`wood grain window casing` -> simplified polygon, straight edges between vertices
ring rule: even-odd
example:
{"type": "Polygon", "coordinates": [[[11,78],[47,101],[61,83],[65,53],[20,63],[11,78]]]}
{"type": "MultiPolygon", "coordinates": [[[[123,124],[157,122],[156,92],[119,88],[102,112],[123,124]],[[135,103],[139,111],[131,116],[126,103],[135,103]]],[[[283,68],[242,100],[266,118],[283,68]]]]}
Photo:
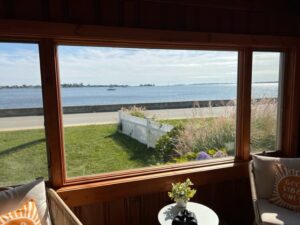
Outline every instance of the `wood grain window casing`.
{"type": "Polygon", "coordinates": [[[297,157],[297,136],[299,139],[299,134],[298,126],[300,119],[300,103],[299,99],[300,93],[300,89],[299,85],[300,83],[300,45],[286,51],[286,55],[285,66],[283,81],[284,86],[283,91],[283,96],[282,107],[283,109],[282,114],[282,118],[281,145],[282,155],[286,157],[297,157]]]}
{"type": "Polygon", "coordinates": [[[63,138],[62,113],[61,101],[60,92],[60,85],[58,72],[57,53],[56,45],[54,44],[53,40],[49,39],[43,39],[40,43],[40,58],[41,66],[42,84],[43,94],[44,110],[45,122],[47,145],[50,161],[50,183],[55,187],[59,187],[64,185],[65,177],[65,168],[63,138]]]}
{"type": "Polygon", "coordinates": [[[238,83],[237,110],[236,147],[237,150],[236,157],[241,160],[249,160],[250,154],[250,126],[251,104],[251,88],[252,66],[252,50],[249,48],[245,48],[239,51],[238,64],[238,83]]]}
{"type": "MultiPolygon", "coordinates": [[[[296,124],[292,122],[297,120],[299,115],[298,109],[299,105],[296,98],[299,90],[292,80],[299,80],[296,75],[299,70],[299,50],[300,42],[299,38],[261,36],[226,34],[212,34],[206,33],[150,30],[130,28],[112,28],[106,27],[65,24],[57,24],[41,22],[17,21],[0,20],[0,38],[5,40],[36,41],[40,43],[42,58],[41,57],[42,76],[47,77],[47,68],[55,75],[49,76],[47,79],[43,78],[43,87],[56,80],[52,86],[47,88],[52,90],[43,90],[44,96],[44,100],[49,98],[52,103],[46,103],[47,111],[49,115],[45,117],[47,141],[48,148],[50,155],[52,184],[56,187],[68,186],[74,184],[100,182],[103,180],[114,180],[122,177],[122,172],[118,175],[101,175],[90,177],[84,177],[80,180],[66,180],[64,156],[63,148],[62,113],[60,101],[58,70],[56,51],[56,45],[63,43],[67,44],[90,45],[96,46],[98,45],[147,47],[191,49],[216,49],[238,50],[240,54],[245,55],[245,50],[249,51],[249,48],[269,50],[276,49],[287,51],[287,63],[284,86],[284,94],[283,98],[284,110],[282,118],[283,123],[283,127],[286,131],[282,136],[282,151],[284,155],[295,155],[294,142],[293,138],[296,132],[296,124]],[[51,109],[49,110],[50,105],[54,106],[53,111],[55,115],[50,115],[51,109]],[[292,87],[292,93],[289,93],[289,87],[292,87]],[[50,124],[54,122],[56,125],[50,124]]],[[[151,171],[146,168],[138,171],[132,171],[128,176],[143,179],[143,173],[154,174],[164,176],[164,171],[179,171],[183,172],[190,168],[198,168],[201,163],[188,163],[181,165],[162,166],[161,168],[155,168],[151,171]]],[[[249,153],[245,152],[243,148],[238,147],[236,160],[247,160],[249,157],[249,153]]],[[[244,143],[237,141],[237,146],[246,145],[244,143]]],[[[237,127],[240,127],[240,120],[238,117],[237,127]]],[[[245,66],[239,62],[239,66],[245,66]]],[[[246,113],[242,117],[247,118],[246,113]]],[[[248,136],[243,134],[245,139],[248,136]]],[[[239,93],[244,92],[239,89],[239,93]]],[[[222,163],[230,163],[226,161],[222,163]]]]}

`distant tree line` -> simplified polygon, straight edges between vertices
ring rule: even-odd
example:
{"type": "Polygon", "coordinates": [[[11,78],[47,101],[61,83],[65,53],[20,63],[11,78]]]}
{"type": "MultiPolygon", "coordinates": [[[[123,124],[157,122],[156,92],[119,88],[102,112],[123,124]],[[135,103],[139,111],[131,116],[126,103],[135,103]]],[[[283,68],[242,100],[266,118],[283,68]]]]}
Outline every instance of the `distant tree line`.
{"type": "Polygon", "coordinates": [[[67,83],[65,84],[61,84],[61,87],[65,88],[76,87],[127,87],[130,85],[120,85],[116,84],[102,85],[93,85],[89,84],[85,85],[82,83],[77,83],[69,84],[71,83],[67,83]]]}
{"type": "Polygon", "coordinates": [[[42,86],[40,85],[28,85],[22,84],[24,85],[10,85],[0,86],[0,88],[39,88],[42,86]]]}
{"type": "Polygon", "coordinates": [[[141,84],[138,86],[156,86],[153,84],[141,84]]]}
{"type": "MultiPolygon", "coordinates": [[[[136,86],[134,85],[127,85],[113,84],[105,85],[93,84],[73,83],[65,83],[61,84],[62,89],[63,88],[82,87],[107,87],[111,88],[120,87],[125,87],[136,86]]],[[[25,84],[21,85],[8,85],[0,86],[0,89],[7,88],[41,88],[41,85],[28,85],[25,84]]],[[[192,84],[187,84],[188,85],[199,85],[218,84],[233,84],[231,83],[194,83],[192,84]]],[[[254,83],[278,83],[278,81],[258,81],[256,82],[251,82],[254,83]]],[[[147,84],[140,84],[137,86],[144,87],[151,86],[155,86],[155,84],[151,84],[145,83],[147,84]]],[[[185,85],[185,84],[177,84],[173,85],[170,86],[176,86],[185,85]]]]}
{"type": "MultiPolygon", "coordinates": [[[[129,87],[129,85],[110,84],[108,85],[97,85],[99,84],[94,85],[88,84],[86,85],[82,83],[64,83],[60,85],[62,86],[60,87],[64,88],[81,87],[129,87]]],[[[0,88],[41,88],[41,85],[28,85],[22,84],[24,85],[10,85],[0,86],[0,88]]],[[[153,84],[141,84],[138,86],[156,86],[153,84]]]]}

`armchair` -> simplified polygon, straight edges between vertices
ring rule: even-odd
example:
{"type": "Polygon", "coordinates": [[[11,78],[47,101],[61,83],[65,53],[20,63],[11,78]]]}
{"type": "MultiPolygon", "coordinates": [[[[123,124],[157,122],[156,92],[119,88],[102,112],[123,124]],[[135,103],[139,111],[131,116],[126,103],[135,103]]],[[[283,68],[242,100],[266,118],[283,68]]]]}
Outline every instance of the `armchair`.
{"type": "Polygon", "coordinates": [[[274,164],[279,162],[287,167],[295,169],[300,170],[300,158],[276,158],[272,157],[262,156],[253,155],[253,160],[249,164],[249,172],[251,189],[252,199],[255,216],[255,220],[254,224],[259,225],[300,225],[300,213],[281,207],[269,202],[268,200],[271,196],[273,191],[275,179],[275,175],[274,164]]]}

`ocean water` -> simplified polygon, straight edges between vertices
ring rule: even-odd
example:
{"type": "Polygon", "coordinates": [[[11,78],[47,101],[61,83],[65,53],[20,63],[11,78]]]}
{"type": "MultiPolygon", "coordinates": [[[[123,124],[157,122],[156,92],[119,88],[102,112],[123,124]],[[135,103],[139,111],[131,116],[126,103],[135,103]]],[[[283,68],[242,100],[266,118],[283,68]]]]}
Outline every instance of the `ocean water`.
{"type": "MultiPolygon", "coordinates": [[[[116,104],[149,103],[166,102],[189,101],[214,100],[236,99],[237,93],[237,84],[200,84],[198,85],[188,85],[166,86],[148,86],[126,87],[116,87],[114,91],[109,91],[107,87],[85,87],[63,88],[61,92],[62,98],[62,106],[69,106],[99,105],[116,104]]],[[[0,91],[0,109],[29,108],[42,107],[42,92],[40,88],[12,88],[8,89],[2,88],[0,91]]],[[[273,97],[278,97],[278,83],[255,83],[252,87],[252,98],[273,97]]]]}

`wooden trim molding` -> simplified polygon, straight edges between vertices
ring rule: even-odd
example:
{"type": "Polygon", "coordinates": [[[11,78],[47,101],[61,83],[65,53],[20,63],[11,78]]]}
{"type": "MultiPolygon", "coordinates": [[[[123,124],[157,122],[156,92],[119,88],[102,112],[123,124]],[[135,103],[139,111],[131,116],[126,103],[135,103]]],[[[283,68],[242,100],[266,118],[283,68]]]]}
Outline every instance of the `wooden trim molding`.
{"type": "Polygon", "coordinates": [[[164,165],[148,167],[128,170],[112,172],[87,176],[70,178],[66,179],[64,183],[65,186],[70,186],[80,184],[87,184],[93,182],[101,182],[126,178],[136,177],[138,179],[146,175],[156,174],[160,174],[163,176],[164,173],[179,171],[183,172],[187,170],[200,168],[201,167],[212,166],[216,166],[234,162],[236,157],[227,157],[223,158],[201,161],[197,161],[184,163],[180,163],[168,165],[164,165]]]}
{"type": "Polygon", "coordinates": [[[63,132],[62,113],[60,93],[60,84],[59,80],[57,59],[56,48],[53,40],[49,39],[45,39],[40,42],[39,48],[40,54],[41,73],[42,79],[43,101],[44,107],[45,125],[47,145],[50,161],[50,181],[54,187],[60,187],[64,184],[65,171],[65,167],[63,145],[63,132]]]}
{"type": "Polygon", "coordinates": [[[299,119],[300,113],[299,111],[300,107],[300,103],[299,99],[300,93],[300,46],[296,48],[294,48],[287,53],[286,68],[284,80],[283,106],[282,127],[282,152],[284,156],[289,157],[297,157],[297,139],[299,135],[299,130],[298,126],[300,118],[299,119]]]}
{"type": "Polygon", "coordinates": [[[236,140],[237,158],[239,159],[248,161],[250,156],[250,132],[251,110],[251,92],[252,70],[252,49],[248,48],[239,51],[238,70],[238,84],[237,97],[238,95],[237,102],[237,119],[236,140]]]}
{"type": "Polygon", "coordinates": [[[234,162],[221,165],[216,165],[190,169],[182,171],[171,171],[160,174],[153,174],[141,176],[101,182],[96,182],[88,184],[75,185],[58,189],[57,192],[69,207],[80,206],[97,202],[108,201],[125,197],[142,195],[150,193],[169,191],[172,183],[184,180],[188,177],[193,181],[195,185],[201,185],[217,183],[225,181],[239,179],[239,178],[248,177],[248,162],[234,162]]]}
{"type": "Polygon", "coordinates": [[[108,43],[111,45],[123,45],[135,43],[137,48],[138,43],[142,47],[153,44],[157,47],[167,47],[171,44],[176,44],[179,49],[182,44],[184,48],[211,47],[215,48],[220,47],[257,47],[266,48],[283,47],[299,45],[300,41],[299,38],[278,36],[247,35],[239,34],[226,34],[208,33],[181,31],[158,30],[135,28],[114,27],[74,24],[54,23],[18,20],[10,20],[0,19],[0,37],[9,40],[21,38],[36,40],[44,38],[50,38],[60,42],[66,43],[70,41],[74,43],[89,45],[99,45],[99,43],[108,43]]]}

